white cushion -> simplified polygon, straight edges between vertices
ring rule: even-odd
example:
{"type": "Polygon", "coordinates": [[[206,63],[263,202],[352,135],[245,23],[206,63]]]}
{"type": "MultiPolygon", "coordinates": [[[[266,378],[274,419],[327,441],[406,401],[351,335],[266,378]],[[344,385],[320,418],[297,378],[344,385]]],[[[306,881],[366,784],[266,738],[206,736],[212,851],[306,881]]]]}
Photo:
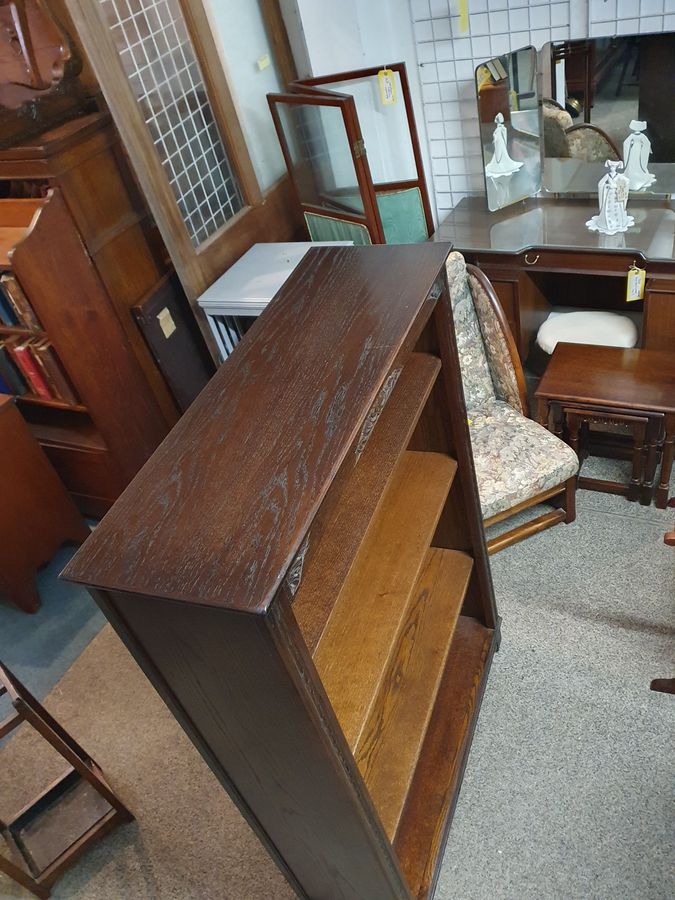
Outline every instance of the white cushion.
{"type": "Polygon", "coordinates": [[[566,342],[631,348],[636,345],[638,338],[638,330],[634,322],[626,316],[604,311],[579,311],[566,313],[552,312],[540,328],[535,342],[547,353],[551,355],[559,341],[566,342]]]}

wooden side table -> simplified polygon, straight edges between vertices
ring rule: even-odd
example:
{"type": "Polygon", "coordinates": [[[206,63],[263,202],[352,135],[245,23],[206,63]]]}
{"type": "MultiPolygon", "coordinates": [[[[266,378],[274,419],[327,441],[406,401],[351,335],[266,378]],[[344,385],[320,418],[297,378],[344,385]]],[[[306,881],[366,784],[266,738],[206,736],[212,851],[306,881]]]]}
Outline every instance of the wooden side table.
{"type": "Polygon", "coordinates": [[[580,487],[626,494],[630,500],[639,499],[643,505],[649,505],[655,496],[656,507],[666,508],[675,440],[675,354],[668,352],[558,343],[535,393],[538,421],[568,441],[578,453],[580,446],[579,436],[582,426],[594,423],[617,425],[633,435],[632,473],[629,485],[583,478],[579,480],[580,487]],[[655,484],[659,452],[661,456],[660,480],[655,484]]]}
{"type": "Polygon", "coordinates": [[[90,532],[70,497],[16,408],[12,397],[0,394],[0,533],[0,595],[6,596],[21,609],[27,612],[36,612],[40,604],[34,576],[38,567],[48,561],[61,544],[70,541],[82,544],[90,532]]]}

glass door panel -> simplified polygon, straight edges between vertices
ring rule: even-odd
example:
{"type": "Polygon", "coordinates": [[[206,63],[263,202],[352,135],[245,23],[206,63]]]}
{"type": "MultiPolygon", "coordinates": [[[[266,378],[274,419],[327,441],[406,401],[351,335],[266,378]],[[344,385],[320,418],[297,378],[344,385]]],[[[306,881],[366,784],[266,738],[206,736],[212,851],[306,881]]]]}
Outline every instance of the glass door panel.
{"type": "Polygon", "coordinates": [[[312,240],[353,240],[357,243],[379,243],[384,241],[379,211],[367,161],[362,151],[363,144],[352,97],[325,96],[318,92],[307,95],[297,93],[268,95],[268,100],[288,169],[312,240]]]}
{"type": "Polygon", "coordinates": [[[400,73],[392,70],[396,102],[386,105],[382,104],[377,74],[330,84],[332,90],[353,96],[365,145],[368,151],[368,161],[375,186],[388,183],[415,180],[417,176],[414,154],[403,97],[400,73]]]}
{"type": "Polygon", "coordinates": [[[292,172],[301,202],[332,211],[344,211],[364,216],[364,205],[359,190],[358,180],[350,146],[343,120],[342,112],[339,108],[304,104],[278,102],[276,106],[285,140],[292,163],[292,172]]]}

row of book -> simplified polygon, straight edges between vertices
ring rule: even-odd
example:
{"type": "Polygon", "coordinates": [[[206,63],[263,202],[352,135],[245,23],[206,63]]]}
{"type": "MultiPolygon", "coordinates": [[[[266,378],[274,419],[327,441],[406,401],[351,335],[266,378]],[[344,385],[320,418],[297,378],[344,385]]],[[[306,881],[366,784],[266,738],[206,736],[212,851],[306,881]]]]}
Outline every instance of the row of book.
{"type": "Polygon", "coordinates": [[[30,303],[14,275],[5,272],[0,278],[0,324],[10,327],[16,327],[34,330],[41,330],[41,325],[30,303]]]}
{"type": "Polygon", "coordinates": [[[58,400],[72,405],[79,404],[77,396],[69,383],[49,339],[30,338],[30,339],[15,336],[0,339],[0,393],[21,395],[30,394],[45,400],[58,400]]]}

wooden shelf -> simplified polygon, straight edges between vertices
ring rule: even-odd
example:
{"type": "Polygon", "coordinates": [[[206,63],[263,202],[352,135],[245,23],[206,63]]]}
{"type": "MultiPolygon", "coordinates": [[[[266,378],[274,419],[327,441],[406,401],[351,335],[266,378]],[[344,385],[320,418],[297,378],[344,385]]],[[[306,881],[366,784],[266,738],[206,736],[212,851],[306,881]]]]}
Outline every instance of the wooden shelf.
{"type": "Polygon", "coordinates": [[[409,599],[419,575],[456,471],[456,462],[444,454],[406,451],[396,469],[390,485],[369,526],[314,653],[314,661],[351,750],[357,747],[378,698],[387,663],[393,652],[398,635],[405,622],[409,599]]]}
{"type": "Polygon", "coordinates": [[[416,900],[425,900],[432,896],[439,867],[456,801],[480,703],[495,646],[495,632],[469,616],[459,616],[447,661],[405,809],[394,839],[394,847],[409,887],[416,900]]]}
{"type": "Polygon", "coordinates": [[[15,335],[27,337],[44,338],[48,335],[42,330],[33,329],[26,327],[0,325],[0,335],[15,335]]]}
{"type": "Polygon", "coordinates": [[[401,817],[432,711],[473,566],[473,559],[467,554],[457,551],[430,548],[411,596],[401,628],[389,659],[378,695],[355,751],[355,757],[388,837],[393,840],[401,817]]]}
{"type": "Polygon", "coordinates": [[[381,501],[399,458],[405,450],[440,369],[440,360],[428,354],[415,353],[410,356],[357,464],[349,473],[347,483],[341,487],[335,483],[312,526],[303,577],[293,604],[294,613],[310,651],[314,651],[342,584],[353,562],[373,514],[381,501]]]}
{"type": "Polygon", "coordinates": [[[78,404],[71,404],[65,401],[54,399],[44,399],[35,395],[29,394],[16,395],[16,399],[21,402],[57,409],[68,410],[82,413],[86,413],[87,409],[84,405],[78,404]]]}
{"type": "Polygon", "coordinates": [[[91,422],[86,421],[81,423],[66,422],[54,423],[29,423],[31,431],[38,441],[42,444],[57,446],[66,448],[75,447],[82,450],[91,451],[107,451],[106,443],[91,422]]]}

